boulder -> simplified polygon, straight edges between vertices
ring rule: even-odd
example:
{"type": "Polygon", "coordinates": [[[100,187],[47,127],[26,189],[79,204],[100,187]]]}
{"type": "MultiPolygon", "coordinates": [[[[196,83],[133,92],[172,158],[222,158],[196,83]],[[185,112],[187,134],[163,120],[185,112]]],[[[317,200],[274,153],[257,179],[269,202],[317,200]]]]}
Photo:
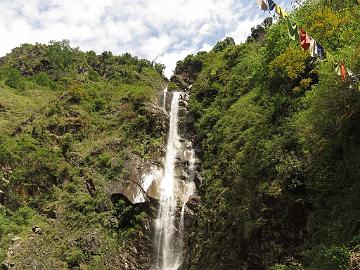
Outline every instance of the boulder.
{"type": "Polygon", "coordinates": [[[191,210],[196,212],[198,209],[200,205],[200,197],[197,195],[191,195],[189,198],[189,199],[186,204],[187,207],[191,210]]]}
{"type": "Polygon", "coordinates": [[[117,227],[119,224],[119,222],[117,218],[113,216],[109,218],[109,222],[112,227],[117,227]]]}
{"type": "Polygon", "coordinates": [[[139,156],[133,154],[129,154],[129,159],[124,163],[124,168],[127,173],[125,176],[125,181],[114,181],[107,183],[106,187],[108,192],[110,196],[117,194],[121,194],[124,196],[133,204],[143,203],[149,200],[149,196],[150,197],[157,199],[159,198],[158,190],[157,186],[161,179],[162,173],[162,169],[154,165],[149,164],[144,162],[139,156]]]}
{"type": "Polygon", "coordinates": [[[33,233],[40,235],[44,232],[43,231],[40,227],[36,226],[35,225],[32,229],[33,233]]]}
{"type": "Polygon", "coordinates": [[[45,214],[47,218],[52,219],[57,219],[59,215],[57,211],[53,210],[47,210],[43,212],[45,213],[43,214],[45,214]]]}
{"type": "Polygon", "coordinates": [[[198,189],[200,189],[201,185],[202,185],[203,179],[201,175],[199,175],[201,174],[197,172],[195,173],[195,177],[194,181],[197,188],[198,189]]]}
{"type": "Polygon", "coordinates": [[[9,270],[15,266],[13,263],[10,263],[5,261],[1,264],[1,268],[0,269],[3,270],[9,270]]]}
{"type": "Polygon", "coordinates": [[[4,205],[5,201],[5,194],[1,189],[0,191],[0,205],[4,205]]]}

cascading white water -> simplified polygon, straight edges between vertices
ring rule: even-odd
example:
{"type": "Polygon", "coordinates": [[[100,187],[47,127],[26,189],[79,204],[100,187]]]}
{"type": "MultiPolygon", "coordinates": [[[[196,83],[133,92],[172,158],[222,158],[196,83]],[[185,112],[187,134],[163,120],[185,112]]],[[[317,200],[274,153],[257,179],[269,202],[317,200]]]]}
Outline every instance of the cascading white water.
{"type": "Polygon", "coordinates": [[[157,256],[155,264],[155,269],[164,270],[175,270],[179,268],[176,247],[174,239],[176,231],[175,223],[177,200],[176,192],[178,185],[175,173],[175,167],[176,159],[180,145],[178,131],[178,117],[180,94],[179,92],[174,92],[171,104],[170,117],[170,125],[167,145],[164,171],[164,175],[160,185],[160,199],[158,219],[156,220],[155,237],[155,242],[157,250],[157,256]]]}
{"type": "Polygon", "coordinates": [[[186,204],[191,196],[195,194],[196,192],[196,186],[194,181],[195,177],[195,149],[191,148],[189,160],[189,178],[187,183],[185,183],[185,184],[182,196],[182,205],[180,217],[179,228],[179,237],[180,241],[179,250],[179,254],[177,258],[177,265],[181,265],[183,258],[184,244],[183,239],[184,241],[185,223],[185,212],[187,208],[186,204]]]}
{"type": "Polygon", "coordinates": [[[166,101],[168,89],[167,85],[164,89],[163,94],[163,106],[166,110],[166,101]]]}
{"type": "Polygon", "coordinates": [[[186,204],[191,196],[196,193],[196,188],[194,180],[195,178],[195,150],[191,149],[190,153],[189,164],[189,179],[185,186],[182,200],[183,204],[181,209],[180,222],[180,232],[182,233],[184,229],[184,217],[186,208],[186,204]]]}
{"type": "MultiPolygon", "coordinates": [[[[179,117],[179,100],[188,98],[188,95],[173,91],[170,112],[170,122],[163,176],[159,188],[160,196],[159,211],[155,226],[155,236],[156,258],[153,270],[177,270],[182,264],[184,255],[185,213],[187,209],[186,203],[189,199],[196,191],[194,180],[195,176],[195,152],[190,141],[180,140],[180,136],[178,131],[179,117]],[[187,169],[188,173],[187,181],[180,181],[177,177],[175,171],[177,158],[181,156],[188,165],[187,169]],[[180,213],[180,219],[176,219],[178,209],[180,213]],[[181,208],[177,208],[177,201],[180,201],[181,208]]],[[[168,93],[167,88],[164,88],[164,101],[163,106],[166,111],[166,97],[168,93]]]]}

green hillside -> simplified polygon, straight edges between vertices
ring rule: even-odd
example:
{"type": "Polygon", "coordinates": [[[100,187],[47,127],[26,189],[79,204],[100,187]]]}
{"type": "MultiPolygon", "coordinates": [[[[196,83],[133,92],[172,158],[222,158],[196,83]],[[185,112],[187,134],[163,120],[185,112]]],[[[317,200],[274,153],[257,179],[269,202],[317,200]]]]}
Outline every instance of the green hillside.
{"type": "Polygon", "coordinates": [[[152,160],[158,155],[166,133],[152,106],[158,102],[158,97],[166,82],[162,74],[164,66],[126,54],[116,57],[109,51],[97,56],[94,51],[82,52],[76,48],[71,48],[67,41],[52,42],[48,45],[22,45],[1,59],[0,74],[0,192],[0,251],[0,261],[10,257],[10,262],[6,262],[7,267],[15,262],[16,269],[101,269],[117,269],[125,263],[117,255],[120,249],[131,260],[140,260],[141,253],[146,253],[146,261],[150,255],[150,240],[142,233],[142,222],[149,217],[140,206],[133,206],[121,198],[110,196],[106,189],[108,182],[125,182],[128,171],[126,163],[131,155],[143,160],[152,160]],[[132,247],[140,244],[139,254],[130,254],[128,248],[132,247]],[[128,245],[131,240],[136,243],[128,245]]]}
{"type": "MultiPolygon", "coordinates": [[[[287,20],[281,19],[270,27],[268,19],[263,25],[253,29],[252,37],[244,44],[236,45],[230,37],[219,43],[209,53],[201,52],[195,55],[190,55],[178,63],[172,82],[172,88],[192,85],[190,109],[195,119],[194,127],[201,161],[203,179],[199,191],[202,198],[202,205],[197,215],[189,243],[188,261],[184,269],[323,269],[350,269],[350,256],[354,267],[358,266],[360,235],[359,221],[360,217],[360,93],[356,79],[348,77],[345,82],[336,74],[332,62],[317,60],[301,49],[299,43],[289,39],[287,20]]],[[[342,62],[359,77],[360,69],[360,7],[357,1],[351,0],[332,1],[317,0],[308,1],[289,16],[322,45],[338,62],[342,62]]]]}

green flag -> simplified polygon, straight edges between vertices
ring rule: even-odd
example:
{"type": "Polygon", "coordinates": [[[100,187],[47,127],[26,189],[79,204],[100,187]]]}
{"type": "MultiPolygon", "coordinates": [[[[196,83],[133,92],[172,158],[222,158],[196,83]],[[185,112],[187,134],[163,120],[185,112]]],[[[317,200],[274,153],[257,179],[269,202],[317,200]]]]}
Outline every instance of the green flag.
{"type": "Polygon", "coordinates": [[[330,63],[334,69],[336,73],[340,75],[340,69],[339,65],[333,56],[330,52],[326,51],[326,58],[329,63],[330,61],[330,63]]]}
{"type": "Polygon", "coordinates": [[[299,41],[299,34],[298,27],[295,22],[291,21],[289,17],[287,17],[288,29],[288,33],[291,39],[293,39],[295,41],[299,41]]]}
{"type": "Polygon", "coordinates": [[[340,65],[336,65],[335,69],[335,73],[340,76],[341,76],[341,70],[340,65]]]}

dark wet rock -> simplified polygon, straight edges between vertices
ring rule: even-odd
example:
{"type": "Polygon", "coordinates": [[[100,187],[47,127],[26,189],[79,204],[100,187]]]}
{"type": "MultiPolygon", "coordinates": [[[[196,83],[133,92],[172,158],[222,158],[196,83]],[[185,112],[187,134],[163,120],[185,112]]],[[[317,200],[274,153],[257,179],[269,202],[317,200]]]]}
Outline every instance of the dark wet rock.
{"type": "Polygon", "coordinates": [[[59,215],[57,211],[53,210],[48,210],[44,211],[45,216],[50,219],[58,219],[59,215]]]}
{"type": "Polygon", "coordinates": [[[148,219],[142,219],[141,222],[142,231],[144,232],[148,232],[152,229],[151,226],[151,221],[148,219]]]}
{"type": "MultiPolygon", "coordinates": [[[[149,124],[151,127],[152,135],[155,136],[164,136],[166,135],[168,130],[168,115],[165,110],[161,107],[155,106],[154,104],[150,103],[145,103],[143,108],[141,111],[142,114],[146,115],[149,120],[150,118],[150,122],[149,124]]],[[[165,137],[164,138],[164,145],[165,143],[165,137]]]]}
{"type": "Polygon", "coordinates": [[[200,197],[196,195],[191,195],[187,203],[186,204],[186,205],[190,210],[197,211],[199,207],[200,203],[200,197]]]}
{"type": "Polygon", "coordinates": [[[95,147],[94,147],[90,154],[93,156],[97,156],[97,155],[101,154],[101,153],[103,149],[101,148],[103,147],[97,146],[95,147]]]}
{"type": "Polygon", "coordinates": [[[197,188],[198,190],[201,186],[203,181],[202,175],[201,177],[200,173],[196,172],[194,181],[197,188]]]}
{"type": "Polygon", "coordinates": [[[38,226],[34,226],[32,229],[33,233],[40,235],[43,234],[43,230],[39,227],[38,226]]]}
{"type": "Polygon", "coordinates": [[[119,222],[117,218],[113,216],[109,218],[109,222],[112,227],[117,227],[119,224],[119,222]]]}
{"type": "Polygon", "coordinates": [[[170,112],[171,108],[171,103],[173,95],[173,94],[170,90],[168,93],[167,91],[166,97],[165,110],[166,112],[170,112]]]}
{"type": "Polygon", "coordinates": [[[1,265],[1,268],[0,269],[3,270],[9,270],[15,266],[13,263],[5,262],[4,261],[1,265]]]}
{"type": "Polygon", "coordinates": [[[93,255],[100,255],[101,241],[100,233],[96,231],[90,234],[82,235],[78,242],[78,245],[85,253],[93,255]]]}
{"type": "Polygon", "coordinates": [[[0,191],[0,205],[4,205],[5,201],[5,194],[1,189],[0,191]]]}
{"type": "Polygon", "coordinates": [[[92,179],[87,179],[86,182],[86,187],[88,191],[91,196],[94,196],[94,192],[95,194],[96,188],[94,182],[92,179]]]}
{"type": "Polygon", "coordinates": [[[64,124],[60,124],[56,123],[57,124],[51,124],[47,126],[47,129],[53,134],[58,135],[56,136],[61,136],[67,133],[71,133],[74,134],[79,132],[86,124],[82,119],[78,118],[67,118],[65,123],[64,124]]]}

